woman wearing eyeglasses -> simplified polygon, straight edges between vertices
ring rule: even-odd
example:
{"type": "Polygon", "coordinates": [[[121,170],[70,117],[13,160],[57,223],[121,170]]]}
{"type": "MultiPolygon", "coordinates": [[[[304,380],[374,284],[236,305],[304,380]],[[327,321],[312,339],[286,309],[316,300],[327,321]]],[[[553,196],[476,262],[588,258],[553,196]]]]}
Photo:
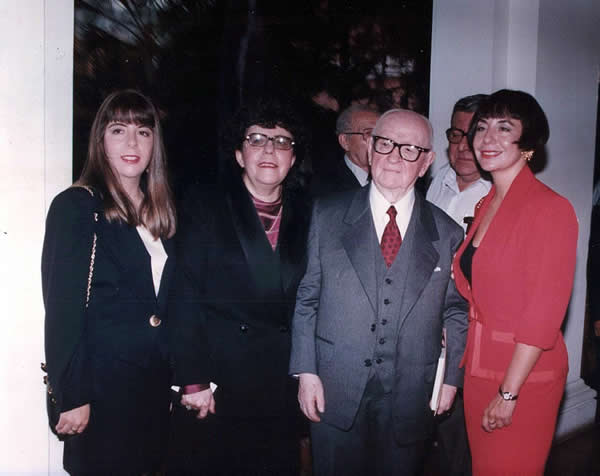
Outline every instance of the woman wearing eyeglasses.
{"type": "Polygon", "coordinates": [[[293,313],[297,286],[304,272],[309,209],[300,179],[299,169],[305,142],[299,121],[290,107],[272,100],[260,100],[238,112],[231,139],[228,168],[219,187],[199,191],[186,201],[179,250],[181,257],[172,304],[176,323],[174,343],[176,383],[183,388],[182,407],[176,410],[170,470],[173,474],[296,474],[298,465],[298,451],[296,382],[287,375],[291,342],[290,321],[293,313]],[[216,391],[208,387],[211,382],[217,385],[216,391]]]}

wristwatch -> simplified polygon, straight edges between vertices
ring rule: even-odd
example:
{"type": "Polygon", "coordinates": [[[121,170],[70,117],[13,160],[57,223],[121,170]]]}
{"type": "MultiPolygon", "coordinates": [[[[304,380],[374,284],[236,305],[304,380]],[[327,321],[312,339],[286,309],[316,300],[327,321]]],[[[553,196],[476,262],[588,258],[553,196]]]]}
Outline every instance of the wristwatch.
{"type": "Polygon", "coordinates": [[[518,396],[519,395],[515,395],[510,392],[505,392],[503,391],[501,385],[499,388],[499,395],[506,401],[512,401],[517,400],[518,396]]]}

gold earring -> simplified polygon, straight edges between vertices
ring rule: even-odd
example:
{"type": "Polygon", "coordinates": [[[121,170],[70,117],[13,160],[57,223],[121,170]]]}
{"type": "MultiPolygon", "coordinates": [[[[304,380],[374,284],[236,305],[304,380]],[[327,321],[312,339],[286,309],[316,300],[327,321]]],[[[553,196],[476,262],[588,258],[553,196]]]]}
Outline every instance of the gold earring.
{"type": "Polygon", "coordinates": [[[521,158],[527,162],[529,162],[531,159],[533,155],[533,150],[528,150],[530,151],[522,151],[521,154],[521,158]]]}

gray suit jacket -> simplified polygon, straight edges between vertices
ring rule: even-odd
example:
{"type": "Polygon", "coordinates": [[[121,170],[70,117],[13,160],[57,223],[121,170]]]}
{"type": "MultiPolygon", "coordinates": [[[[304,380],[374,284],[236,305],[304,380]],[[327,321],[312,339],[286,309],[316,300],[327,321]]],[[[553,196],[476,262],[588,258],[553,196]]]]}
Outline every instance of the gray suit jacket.
{"type": "MultiPolygon", "coordinates": [[[[376,323],[378,294],[376,272],[376,253],[380,253],[369,204],[369,186],[319,200],[314,205],[309,234],[307,270],[298,289],[293,325],[290,373],[313,373],[319,375],[324,387],[326,408],[321,421],[345,430],[352,425],[372,367],[364,364],[374,355],[377,337],[371,326],[376,323]]],[[[396,439],[401,445],[421,440],[428,436],[433,420],[429,404],[437,362],[440,353],[442,328],[447,328],[447,362],[446,383],[461,387],[463,374],[459,364],[465,345],[467,325],[467,304],[458,293],[450,276],[452,258],[463,237],[463,230],[442,211],[428,202],[417,192],[412,216],[398,256],[402,279],[395,279],[393,293],[400,298],[396,343],[393,392],[393,422],[396,439]]]]}

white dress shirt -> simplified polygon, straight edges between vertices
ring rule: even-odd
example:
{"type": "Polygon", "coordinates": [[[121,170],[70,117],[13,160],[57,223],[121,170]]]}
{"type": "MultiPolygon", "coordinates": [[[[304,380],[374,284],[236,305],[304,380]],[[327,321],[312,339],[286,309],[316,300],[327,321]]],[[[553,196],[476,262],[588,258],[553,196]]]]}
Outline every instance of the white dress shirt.
{"type": "Polygon", "coordinates": [[[354,163],[345,155],[344,158],[346,165],[357,179],[361,186],[365,186],[368,182],[368,172],[363,169],[354,163]]]}
{"type": "Polygon", "coordinates": [[[479,200],[486,195],[487,195],[492,185],[490,181],[481,178],[471,184],[465,189],[460,192],[456,179],[456,173],[448,163],[441,167],[433,179],[427,192],[426,199],[443,210],[466,231],[467,225],[464,221],[464,217],[470,217],[474,216],[474,209],[479,200]]]}
{"type": "Polygon", "coordinates": [[[414,187],[409,190],[400,200],[394,203],[390,203],[381,193],[377,188],[373,182],[370,187],[369,198],[372,216],[375,227],[378,240],[381,244],[381,239],[385,228],[391,217],[386,213],[392,204],[397,210],[396,220],[401,236],[404,239],[410,220],[414,206],[415,198],[414,187]]]}

